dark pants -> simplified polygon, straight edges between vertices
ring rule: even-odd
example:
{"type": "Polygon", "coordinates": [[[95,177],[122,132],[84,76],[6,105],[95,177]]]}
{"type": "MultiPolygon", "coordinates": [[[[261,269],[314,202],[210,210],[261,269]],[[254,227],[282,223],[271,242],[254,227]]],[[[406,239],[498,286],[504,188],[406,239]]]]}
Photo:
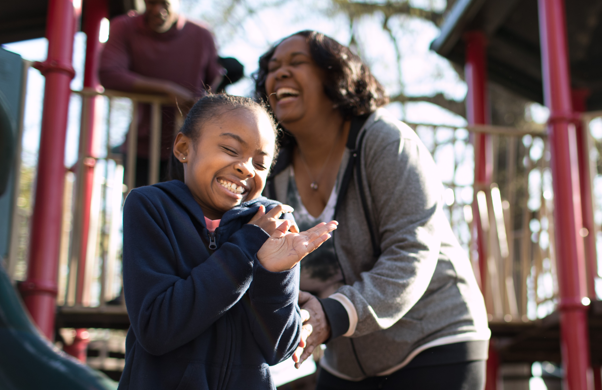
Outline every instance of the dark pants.
{"type": "Polygon", "coordinates": [[[319,373],[316,390],[375,390],[379,389],[386,390],[479,390],[484,389],[485,382],[486,360],[477,360],[473,361],[447,364],[413,367],[405,367],[388,376],[368,378],[358,382],[349,381],[336,377],[322,368],[319,373]]]}

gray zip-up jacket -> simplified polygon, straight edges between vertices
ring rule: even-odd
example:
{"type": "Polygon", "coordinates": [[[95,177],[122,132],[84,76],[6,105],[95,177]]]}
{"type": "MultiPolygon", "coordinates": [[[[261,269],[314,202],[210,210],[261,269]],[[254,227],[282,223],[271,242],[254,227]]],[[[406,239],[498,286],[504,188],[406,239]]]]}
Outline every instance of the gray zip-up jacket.
{"type": "MultiPolygon", "coordinates": [[[[329,341],[321,365],[333,374],[348,380],[360,380],[368,376],[386,375],[404,366],[419,352],[426,348],[465,341],[488,340],[490,336],[484,302],[467,255],[460,246],[443,211],[443,187],[435,164],[429,152],[412,129],[396,119],[384,109],[379,109],[368,118],[360,132],[366,132],[361,150],[362,182],[371,223],[381,254],[374,259],[369,229],[366,222],[355,172],[335,217],[340,224],[333,237],[335,249],[346,283],[332,298],[343,303],[350,318],[346,337],[335,337],[329,341]]],[[[275,193],[268,195],[285,202],[290,166],[273,176],[275,193]]],[[[345,171],[349,154],[347,148],[340,168],[338,186],[345,171]]]]}

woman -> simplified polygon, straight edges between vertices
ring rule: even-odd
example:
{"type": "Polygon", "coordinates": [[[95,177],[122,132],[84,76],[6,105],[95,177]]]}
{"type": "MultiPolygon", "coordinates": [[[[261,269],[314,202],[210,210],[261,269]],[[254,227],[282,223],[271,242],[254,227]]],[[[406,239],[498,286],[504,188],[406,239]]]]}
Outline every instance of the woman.
{"type": "Polygon", "coordinates": [[[327,343],[318,378],[318,389],[424,389],[478,389],[483,387],[489,335],[485,307],[468,259],[458,243],[442,210],[442,187],[432,158],[412,129],[397,120],[382,108],[388,101],[383,88],[357,56],[332,39],[314,31],[303,31],[285,38],[260,58],[256,81],[256,97],[267,99],[275,116],[286,132],[282,140],[282,150],[266,187],[267,195],[293,206],[299,227],[334,218],[341,223],[332,240],[302,262],[300,305],[311,313],[305,329],[312,332],[293,357],[300,363],[322,344],[327,343]]]}

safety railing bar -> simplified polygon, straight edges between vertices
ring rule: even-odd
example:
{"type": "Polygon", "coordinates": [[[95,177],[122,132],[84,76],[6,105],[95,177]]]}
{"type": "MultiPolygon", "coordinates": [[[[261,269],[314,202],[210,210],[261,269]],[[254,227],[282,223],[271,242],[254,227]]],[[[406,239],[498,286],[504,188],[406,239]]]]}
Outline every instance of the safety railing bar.
{"type": "Polygon", "coordinates": [[[109,159],[111,150],[110,141],[111,118],[112,98],[108,96],[107,101],[107,107],[105,131],[106,145],[106,156],[104,160],[104,174],[102,200],[103,209],[100,233],[101,266],[100,283],[99,306],[105,306],[106,301],[108,273],[107,254],[107,245],[106,241],[108,241],[107,232],[108,228],[107,215],[108,199],[109,197],[107,193],[109,190],[108,180],[109,170],[109,159]]]}
{"type": "Polygon", "coordinates": [[[104,96],[114,98],[125,98],[129,99],[133,102],[142,103],[150,103],[148,104],[157,103],[167,105],[173,105],[173,102],[167,96],[161,95],[144,94],[123,92],[114,90],[110,90],[98,91],[94,89],[89,88],[85,88],[81,90],[72,90],[72,93],[78,94],[84,96],[104,96]]]}
{"type": "Polygon", "coordinates": [[[132,118],[128,134],[127,160],[126,163],[126,183],[128,192],[134,188],[135,184],[136,159],[137,151],[138,120],[138,105],[136,101],[132,101],[132,118]]]}
{"type": "Polygon", "coordinates": [[[112,186],[111,199],[112,209],[111,207],[109,242],[107,252],[107,257],[109,266],[107,270],[108,274],[107,283],[107,293],[109,294],[106,298],[112,297],[112,292],[111,288],[114,283],[117,258],[119,239],[119,220],[121,220],[121,206],[123,198],[123,184],[124,170],[122,165],[116,164],[114,169],[112,186]]]}
{"type": "Polygon", "coordinates": [[[586,123],[598,117],[602,117],[602,111],[589,111],[591,112],[587,112],[581,113],[581,117],[582,121],[586,122],[586,123]]]}
{"type": "Polygon", "coordinates": [[[530,135],[543,137],[547,137],[547,130],[544,128],[530,128],[518,129],[514,127],[499,126],[493,125],[472,125],[462,126],[442,124],[411,122],[403,122],[412,128],[421,127],[428,127],[436,129],[439,128],[446,128],[454,131],[461,130],[465,130],[469,132],[489,134],[495,135],[512,136],[520,137],[526,135],[530,135]]]}
{"type": "Polygon", "coordinates": [[[23,75],[21,81],[20,110],[18,119],[17,138],[16,148],[14,156],[14,164],[15,168],[14,172],[13,203],[13,218],[11,222],[11,239],[8,256],[7,265],[7,272],[10,278],[14,278],[17,261],[19,235],[21,219],[17,217],[18,201],[18,196],[21,178],[21,173],[20,169],[21,165],[22,142],[24,130],[25,110],[25,106],[27,91],[29,69],[31,68],[32,62],[23,60],[23,75]]]}
{"type": "Polygon", "coordinates": [[[151,107],[151,139],[149,153],[149,163],[150,165],[148,181],[150,185],[159,182],[160,155],[161,153],[161,107],[159,103],[154,102],[151,107]]]}
{"type": "MultiPolygon", "coordinates": [[[[69,246],[72,227],[72,216],[71,212],[73,200],[74,173],[67,171],[65,174],[65,178],[63,196],[63,210],[59,250],[59,270],[68,269],[69,263],[69,246]]],[[[69,275],[64,275],[60,270],[57,280],[58,289],[57,290],[57,306],[65,303],[67,296],[68,279],[69,275]]]]}
{"type": "Polygon", "coordinates": [[[479,193],[485,195],[485,206],[487,211],[488,227],[487,238],[488,236],[487,255],[488,273],[492,297],[494,318],[500,318],[504,319],[504,297],[505,295],[503,279],[503,261],[497,234],[497,230],[496,217],[494,212],[493,201],[490,189],[479,193]]]}
{"type": "MultiPolygon", "coordinates": [[[[506,141],[507,148],[506,157],[508,175],[511,179],[506,182],[507,190],[507,207],[504,211],[505,222],[508,247],[512,268],[510,275],[514,277],[514,267],[518,262],[518,274],[522,277],[521,256],[516,254],[516,242],[513,231],[514,225],[514,217],[513,213],[516,195],[516,184],[514,179],[517,171],[516,162],[517,155],[518,137],[508,137],[506,141]]],[[[518,320],[523,321],[526,317],[526,304],[522,305],[522,295],[526,288],[526,283],[522,284],[522,278],[519,278],[519,292],[514,288],[514,302],[516,303],[518,320]]]]}
{"type": "MultiPolygon", "coordinates": [[[[593,270],[593,275],[588,275],[588,283],[593,283],[593,292],[591,287],[589,290],[595,295],[589,297],[593,300],[599,298],[596,289],[596,279],[600,277],[601,271],[598,265],[599,264],[597,260],[600,250],[596,244],[595,256],[589,261],[594,260],[592,264],[588,262],[590,265],[590,269],[593,270]]],[[[586,150],[588,150],[588,155],[591,155],[591,150],[595,145],[593,136],[592,135],[589,122],[585,122],[583,127],[586,132],[586,150]]],[[[595,160],[589,157],[589,172],[590,188],[593,193],[594,189],[594,180],[597,175],[597,165],[595,160]]],[[[594,222],[592,231],[588,232],[589,236],[593,234],[593,237],[597,237],[601,227],[594,222]]],[[[594,200],[594,193],[591,194],[593,204],[595,204],[594,200]]],[[[598,116],[602,116],[602,111],[600,111],[598,116]]]]}
{"type": "Polygon", "coordinates": [[[91,288],[95,278],[95,271],[99,267],[97,254],[98,246],[99,232],[101,228],[99,218],[101,211],[102,181],[102,171],[95,168],[92,181],[92,193],[90,207],[88,245],[85,252],[86,260],[84,271],[82,302],[83,305],[90,305],[92,301],[91,288]]]}
{"type": "MultiPolygon", "coordinates": [[[[84,180],[76,180],[75,191],[72,212],[72,225],[71,240],[69,248],[69,270],[66,296],[68,304],[82,304],[83,290],[82,282],[85,277],[85,261],[82,269],[80,256],[82,252],[81,243],[81,238],[84,233],[83,229],[81,216],[83,211],[84,180]]],[[[82,96],[82,109],[78,158],[75,167],[75,171],[80,176],[84,171],[84,166],[87,156],[87,152],[86,148],[88,143],[90,122],[89,117],[89,104],[87,104],[88,97],[82,96]]]]}
{"type": "Polygon", "coordinates": [[[499,250],[498,264],[501,269],[501,277],[500,284],[503,290],[504,310],[504,320],[509,321],[513,318],[519,318],[518,307],[516,300],[514,283],[513,279],[512,264],[513,257],[509,250],[509,245],[506,233],[506,229],[503,206],[500,191],[498,186],[494,184],[491,187],[491,196],[493,215],[493,219],[495,222],[496,239],[499,250]],[[507,317],[509,314],[510,318],[507,317]]]}
{"type": "MultiPolygon", "coordinates": [[[[529,226],[529,212],[523,212],[522,215],[520,235],[516,238],[520,240],[520,258],[522,274],[521,277],[522,290],[521,295],[521,301],[523,308],[523,320],[528,319],[528,312],[529,292],[527,286],[527,281],[529,277],[533,260],[531,255],[532,251],[531,234],[529,226]]],[[[527,159],[528,165],[523,180],[523,184],[524,188],[528,188],[529,178],[529,173],[532,168],[532,159],[527,159]]],[[[523,201],[520,207],[524,210],[528,210],[528,189],[527,191],[527,196],[523,197],[523,201]]],[[[526,151],[525,154],[528,155],[530,148],[523,145],[526,151]]]]}
{"type": "MultiPolygon", "coordinates": [[[[549,202],[545,197],[545,192],[543,188],[544,181],[543,183],[544,172],[546,167],[543,156],[539,161],[539,165],[542,179],[542,197],[540,211],[544,214],[548,221],[548,229],[549,243],[547,249],[543,249],[539,244],[540,251],[546,251],[550,262],[550,273],[552,277],[553,290],[552,291],[552,298],[558,298],[558,274],[556,268],[557,264],[555,256],[555,226],[553,222],[553,205],[551,210],[548,208],[549,202]]],[[[546,143],[544,149],[544,156],[550,145],[546,143]]],[[[553,192],[551,196],[554,196],[553,192]]]]}
{"type": "Polygon", "coordinates": [[[544,129],[517,129],[512,127],[508,127],[488,125],[472,125],[465,128],[470,132],[479,133],[495,135],[508,136],[522,136],[529,135],[543,137],[547,137],[547,131],[544,129]]]}

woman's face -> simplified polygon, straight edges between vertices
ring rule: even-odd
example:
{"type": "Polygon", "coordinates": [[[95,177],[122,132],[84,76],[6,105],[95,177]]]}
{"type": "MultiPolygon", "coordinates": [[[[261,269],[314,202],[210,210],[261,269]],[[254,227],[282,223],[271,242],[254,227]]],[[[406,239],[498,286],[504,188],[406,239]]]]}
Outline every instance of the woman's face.
{"type": "Polygon", "coordinates": [[[278,121],[285,126],[301,120],[314,117],[321,113],[333,111],[333,103],[325,94],[323,85],[324,73],[315,63],[311,56],[309,46],[304,36],[293,36],[279,44],[268,64],[268,72],[265,85],[270,105],[278,121]]]}

